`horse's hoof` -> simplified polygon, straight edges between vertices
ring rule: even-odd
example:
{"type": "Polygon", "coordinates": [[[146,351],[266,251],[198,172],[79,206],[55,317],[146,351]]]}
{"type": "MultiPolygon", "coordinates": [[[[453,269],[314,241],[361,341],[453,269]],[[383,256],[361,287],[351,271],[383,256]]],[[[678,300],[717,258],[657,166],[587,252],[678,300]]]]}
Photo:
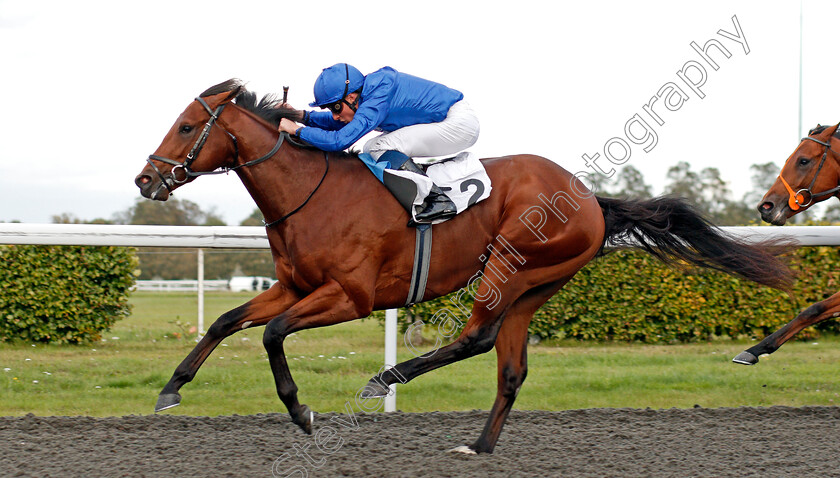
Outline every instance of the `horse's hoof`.
{"type": "Polygon", "coordinates": [[[375,380],[371,379],[368,384],[364,387],[360,393],[360,399],[369,399],[385,397],[391,393],[390,388],[375,380]]]}
{"type": "Polygon", "coordinates": [[[461,446],[448,450],[449,453],[460,453],[468,455],[477,455],[477,452],[475,451],[471,448],[467,446],[461,446]]]}
{"type": "Polygon", "coordinates": [[[170,393],[166,394],[160,394],[157,401],[155,408],[155,413],[178,406],[180,404],[181,398],[180,394],[176,393],[170,393]]]}
{"type": "Polygon", "coordinates": [[[300,412],[293,416],[293,422],[299,426],[306,434],[312,434],[312,426],[314,419],[314,414],[308,406],[302,404],[300,412]]]}
{"type": "Polygon", "coordinates": [[[735,363],[746,365],[753,365],[759,362],[758,357],[747,351],[744,351],[737,355],[732,361],[735,363]]]}

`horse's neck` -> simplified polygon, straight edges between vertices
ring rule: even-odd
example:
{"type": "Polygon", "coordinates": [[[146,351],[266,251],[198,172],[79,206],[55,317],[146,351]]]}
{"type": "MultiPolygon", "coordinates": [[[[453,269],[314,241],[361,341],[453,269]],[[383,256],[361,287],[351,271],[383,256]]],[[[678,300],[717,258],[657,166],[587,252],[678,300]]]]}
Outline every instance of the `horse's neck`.
{"type": "MultiPolygon", "coordinates": [[[[324,152],[299,149],[284,141],[277,153],[267,160],[252,166],[247,166],[237,170],[239,177],[261,211],[266,222],[271,222],[291,212],[306,200],[312,192],[325,171],[324,152]]],[[[272,149],[277,141],[277,135],[260,127],[250,129],[248,134],[241,136],[240,153],[240,162],[245,163],[261,157],[272,149]]]]}
{"type": "MultiPolygon", "coordinates": [[[[303,204],[314,193],[323,177],[334,195],[340,190],[356,190],[365,179],[369,180],[374,177],[360,161],[344,161],[341,154],[329,153],[329,166],[325,158],[325,153],[321,150],[300,148],[284,141],[278,152],[269,159],[258,164],[237,169],[237,173],[262,213],[266,222],[270,223],[290,213],[303,204]],[[324,176],[329,167],[329,177],[324,176]]],[[[267,153],[275,146],[279,133],[247,111],[236,109],[241,113],[231,125],[231,132],[239,138],[240,164],[260,158],[267,153]]],[[[314,199],[318,199],[325,191],[320,191],[314,199]]]]}

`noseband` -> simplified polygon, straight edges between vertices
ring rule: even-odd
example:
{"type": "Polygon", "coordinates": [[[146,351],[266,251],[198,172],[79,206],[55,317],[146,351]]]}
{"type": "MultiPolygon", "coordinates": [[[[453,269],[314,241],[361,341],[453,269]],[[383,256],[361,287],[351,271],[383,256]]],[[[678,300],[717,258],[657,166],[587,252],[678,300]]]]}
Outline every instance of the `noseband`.
{"type": "Polygon", "coordinates": [[[223,130],[232,140],[234,149],[234,165],[237,161],[239,156],[238,143],[236,137],[216,122],[227,104],[219,105],[215,110],[211,109],[204,99],[200,97],[196,99],[204,108],[210,116],[201,133],[183,162],[156,155],[150,155],[147,159],[148,163],[160,178],[162,183],[171,194],[175,185],[180,185],[188,181],[192,178],[204,175],[221,174],[236,170],[240,168],[255,165],[268,159],[278,152],[286,135],[281,134],[273,148],[265,155],[257,159],[242,164],[211,171],[193,171],[191,167],[204,145],[214,124],[223,130]],[[152,161],[157,161],[174,166],[165,176],[152,161]],[[184,178],[179,180],[176,171],[180,169],[184,172],[184,178]]]}
{"type": "Polygon", "coordinates": [[[837,158],[840,154],[832,149],[829,142],[824,142],[809,136],[802,139],[802,141],[809,140],[817,143],[825,147],[817,169],[809,186],[795,192],[780,173],[779,178],[787,190],[789,194],[788,204],[791,210],[795,211],[812,204],[814,200],[822,197],[832,195],[840,190],[840,185],[831,189],[817,193],[812,193],[812,189],[826,160],[829,151],[833,152],[837,158]],[[807,202],[806,198],[803,193],[807,194],[807,202]]]}

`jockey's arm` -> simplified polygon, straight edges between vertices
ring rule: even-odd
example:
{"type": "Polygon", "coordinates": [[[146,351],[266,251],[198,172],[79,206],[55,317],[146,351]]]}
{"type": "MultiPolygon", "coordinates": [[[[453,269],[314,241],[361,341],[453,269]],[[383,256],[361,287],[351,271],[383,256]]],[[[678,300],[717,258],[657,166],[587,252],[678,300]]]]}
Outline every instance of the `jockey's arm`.
{"type": "Polygon", "coordinates": [[[338,151],[347,149],[366,134],[374,130],[387,117],[389,109],[389,98],[387,90],[382,88],[381,92],[374,91],[362,101],[352,120],[347,125],[334,120],[330,112],[321,112],[317,111],[309,112],[305,117],[307,127],[300,128],[296,131],[304,141],[326,151],[338,151]],[[341,124],[340,129],[331,130],[321,126],[330,127],[336,123],[341,124]]]}
{"type": "Polygon", "coordinates": [[[363,108],[360,107],[353,120],[348,123],[337,130],[328,130],[320,128],[316,126],[299,128],[297,132],[300,138],[310,144],[326,151],[339,151],[347,149],[366,134],[374,129],[376,124],[374,119],[363,113],[363,108]]]}

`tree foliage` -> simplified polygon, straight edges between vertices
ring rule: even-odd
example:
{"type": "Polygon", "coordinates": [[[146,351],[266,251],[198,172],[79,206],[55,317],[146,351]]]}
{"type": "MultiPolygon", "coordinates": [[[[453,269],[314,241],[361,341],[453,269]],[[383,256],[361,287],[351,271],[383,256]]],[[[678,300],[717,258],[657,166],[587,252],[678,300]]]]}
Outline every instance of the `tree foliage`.
{"type": "Polygon", "coordinates": [[[255,208],[251,215],[245,219],[239,224],[242,226],[264,226],[264,217],[259,209],[255,208]]]}
{"type": "MultiPolygon", "coordinates": [[[[727,182],[723,178],[719,169],[710,167],[696,172],[688,162],[681,161],[669,168],[666,173],[666,182],[663,194],[685,198],[717,225],[726,226],[755,224],[759,219],[755,208],[759,200],[773,183],[780,169],[772,163],[756,164],[752,166],[752,190],[745,194],[741,201],[735,198],[727,182]]],[[[631,165],[626,165],[611,178],[601,175],[591,182],[597,187],[596,194],[607,197],[620,197],[644,199],[654,197],[653,188],[645,182],[643,174],[631,165]]]]}
{"type": "MultiPolygon", "coordinates": [[[[227,225],[214,210],[204,211],[199,205],[187,200],[179,200],[172,198],[164,202],[139,198],[133,206],[115,216],[117,223],[143,225],[212,226],[222,226],[227,225]]],[[[235,275],[261,276],[274,277],[273,260],[269,251],[245,251],[236,249],[204,250],[204,278],[209,279],[228,279],[235,275]]],[[[196,249],[146,247],[138,250],[141,273],[139,279],[197,279],[197,253],[196,249]]],[[[256,208],[250,216],[239,225],[262,225],[262,216],[256,208]]]]}
{"type": "Polygon", "coordinates": [[[773,185],[781,169],[781,168],[771,161],[763,164],[754,164],[749,167],[752,173],[751,178],[753,189],[744,195],[742,201],[748,205],[756,206],[769,188],[773,185]]]}
{"type": "Polygon", "coordinates": [[[693,171],[689,163],[682,161],[668,169],[666,177],[669,181],[665,188],[666,194],[682,197],[687,199],[716,224],[722,226],[745,225],[756,221],[757,214],[752,207],[743,201],[735,200],[732,192],[727,181],[723,180],[720,171],[716,168],[706,168],[698,172],[693,171]]]}
{"type": "Polygon", "coordinates": [[[57,224],[113,224],[113,221],[108,220],[100,218],[88,221],[89,220],[83,220],[71,213],[66,213],[66,212],[59,215],[54,215],[51,217],[52,223],[57,224]]]}
{"type": "Polygon", "coordinates": [[[213,209],[204,212],[199,205],[190,201],[171,198],[166,201],[154,201],[143,198],[138,198],[133,206],[127,210],[115,215],[116,222],[120,224],[147,225],[205,226],[220,226],[227,225],[213,209]]]}
{"type": "Polygon", "coordinates": [[[640,171],[631,165],[627,165],[620,170],[611,178],[601,175],[594,175],[599,179],[593,183],[597,184],[596,194],[605,197],[626,197],[640,199],[645,199],[653,197],[652,187],[645,182],[643,175],[640,171]]]}

